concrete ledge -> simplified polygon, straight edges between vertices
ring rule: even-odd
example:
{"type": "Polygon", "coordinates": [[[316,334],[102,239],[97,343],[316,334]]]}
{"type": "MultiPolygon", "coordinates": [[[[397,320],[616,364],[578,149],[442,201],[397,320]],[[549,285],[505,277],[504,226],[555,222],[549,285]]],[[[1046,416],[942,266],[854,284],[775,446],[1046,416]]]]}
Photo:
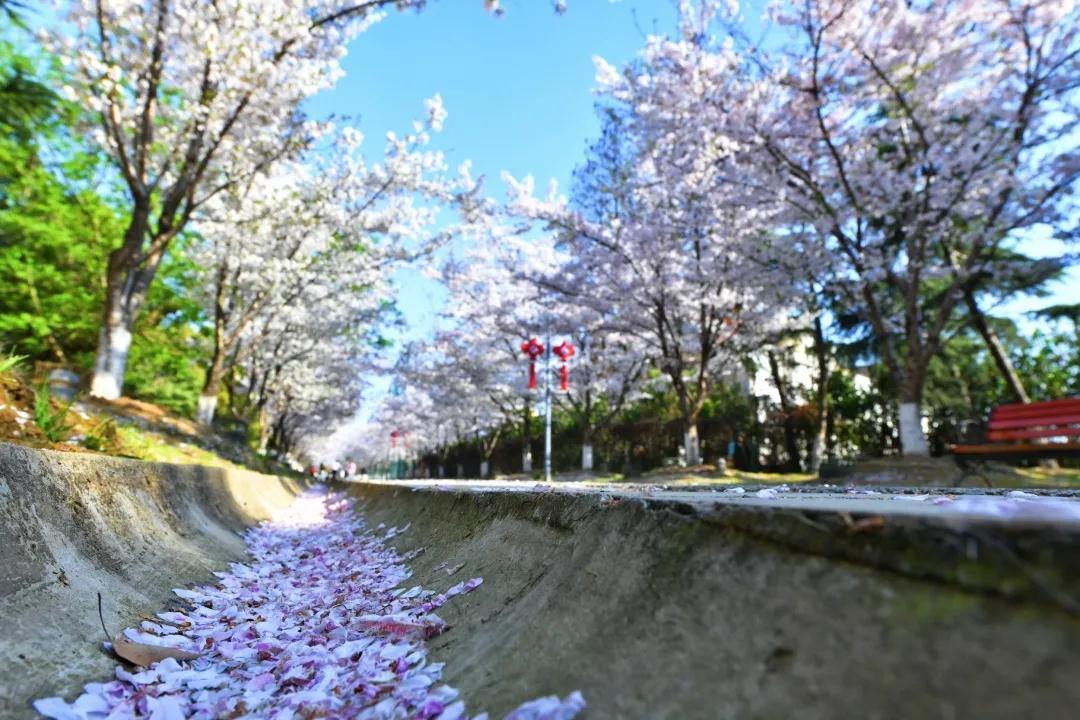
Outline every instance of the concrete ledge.
{"type": "Polygon", "coordinates": [[[1005,523],[989,518],[958,519],[905,502],[880,503],[836,497],[718,500],[715,493],[536,491],[405,483],[354,486],[370,522],[412,526],[394,541],[402,551],[427,548],[413,563],[417,582],[438,589],[464,577],[484,576],[484,588],[447,607],[443,615],[456,629],[435,640],[436,657],[447,661],[446,679],[476,706],[502,713],[523,696],[581,689],[590,703],[589,718],[959,718],[1072,717],[1080,699],[1080,619],[1064,605],[1075,600],[1079,538],[1075,528],[1057,523],[1005,523]],[[879,517],[872,530],[852,530],[848,521],[879,517]],[[464,565],[451,579],[446,571],[464,565]]]}
{"type": "Polygon", "coordinates": [[[0,443],[0,679],[0,718],[31,716],[30,700],[47,695],[73,695],[85,682],[109,677],[116,662],[99,649],[103,638],[97,611],[97,592],[102,594],[105,618],[112,632],[137,622],[140,614],[156,612],[174,600],[170,588],[213,578],[211,573],[244,556],[244,544],[236,532],[288,503],[298,488],[292,481],[254,473],[213,468],[150,463],[88,455],[34,450],[0,443]]]}

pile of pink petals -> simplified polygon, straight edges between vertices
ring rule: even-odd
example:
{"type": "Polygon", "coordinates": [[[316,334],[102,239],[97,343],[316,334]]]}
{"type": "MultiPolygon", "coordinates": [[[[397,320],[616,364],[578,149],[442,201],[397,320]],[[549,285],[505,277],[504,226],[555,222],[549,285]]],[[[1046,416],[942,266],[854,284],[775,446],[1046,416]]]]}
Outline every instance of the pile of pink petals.
{"type": "MultiPolygon", "coordinates": [[[[456,690],[440,682],[442,663],[429,662],[424,641],[447,628],[435,611],[455,596],[472,591],[482,583],[480,577],[459,583],[440,594],[419,587],[397,588],[410,576],[401,556],[383,542],[399,530],[395,528],[375,536],[343,496],[314,491],[301,496],[288,512],[248,532],[245,538],[253,560],[247,564],[233,564],[216,585],[174,591],[191,606],[185,611],[160,612],[157,621],[124,632],[132,642],[172,646],[201,653],[197,659],[180,662],[169,657],[146,669],[117,668],[115,681],[88,684],[83,694],[70,704],[59,698],[38,699],[33,705],[42,715],[59,720],[139,718],[170,720],[185,718],[327,718],[449,720],[468,717],[456,690]]],[[[570,720],[586,705],[579,692],[562,699],[553,696],[526,703],[508,715],[506,720],[570,720]]]]}

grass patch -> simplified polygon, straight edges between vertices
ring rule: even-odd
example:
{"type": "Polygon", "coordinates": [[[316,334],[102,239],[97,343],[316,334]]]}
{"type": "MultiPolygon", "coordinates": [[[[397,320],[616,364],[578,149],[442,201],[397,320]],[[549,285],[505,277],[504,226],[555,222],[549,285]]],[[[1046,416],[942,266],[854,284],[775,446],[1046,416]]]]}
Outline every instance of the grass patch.
{"type": "Polygon", "coordinates": [[[118,425],[115,429],[118,440],[117,454],[146,461],[180,464],[195,464],[227,468],[241,467],[209,451],[187,443],[178,443],[156,432],[142,429],[134,425],[118,425]]]}
{"type": "Polygon", "coordinates": [[[66,421],[71,404],[70,402],[58,408],[54,408],[47,382],[43,382],[34,389],[34,419],[37,426],[49,441],[54,444],[61,442],[67,438],[72,428],[66,421]]]}
{"type": "Polygon", "coordinates": [[[0,378],[14,374],[19,374],[23,369],[23,364],[27,356],[11,354],[0,358],[0,378]]]}
{"type": "Polygon", "coordinates": [[[1014,472],[1022,478],[1024,485],[1032,487],[1054,487],[1071,488],[1080,487],[1080,468],[1053,468],[1033,467],[1031,468],[1016,468],[1014,472]]]}
{"type": "Polygon", "coordinates": [[[662,480],[662,484],[674,486],[719,486],[799,484],[817,481],[817,477],[810,473],[773,473],[730,470],[721,475],[716,476],[694,475],[684,475],[662,480]]]}
{"type": "MultiPolygon", "coordinates": [[[[668,472],[642,475],[629,477],[616,473],[593,476],[581,479],[587,482],[604,484],[615,483],[654,485],[667,485],[675,487],[705,486],[765,485],[798,484],[812,482],[818,478],[812,473],[774,473],[728,470],[723,475],[668,472]]],[[[567,474],[557,474],[556,479],[565,480],[567,474]]]]}

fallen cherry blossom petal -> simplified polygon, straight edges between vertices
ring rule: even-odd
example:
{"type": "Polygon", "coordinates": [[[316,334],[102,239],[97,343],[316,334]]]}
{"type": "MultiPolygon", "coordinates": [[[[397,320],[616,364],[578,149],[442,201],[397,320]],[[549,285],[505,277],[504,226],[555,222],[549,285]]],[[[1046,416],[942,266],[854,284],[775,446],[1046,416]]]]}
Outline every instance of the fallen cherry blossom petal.
{"type": "Polygon", "coordinates": [[[893,500],[924,502],[932,497],[928,494],[896,494],[889,497],[893,500]]]}
{"type": "Polygon", "coordinates": [[[37,712],[45,717],[57,720],[81,720],[85,715],[75,708],[75,704],[70,705],[61,698],[57,697],[41,698],[33,702],[33,707],[37,712]]]}
{"type": "MultiPolygon", "coordinates": [[[[286,512],[244,534],[252,560],[216,574],[216,584],[175,590],[176,595],[191,604],[187,610],[158,613],[165,625],[147,620],[112,639],[116,653],[145,668],[134,671],[119,666],[111,683],[90,683],[72,704],[55,697],[36,701],[33,706],[42,716],[63,720],[94,718],[209,719],[218,717],[273,718],[315,717],[467,719],[459,692],[441,682],[443,664],[428,662],[425,640],[449,629],[433,611],[457,596],[476,590],[483,582],[479,577],[458,583],[439,594],[418,586],[403,586],[411,574],[400,555],[384,542],[409,528],[367,528],[350,499],[318,489],[300,496],[286,512]],[[129,658],[132,647],[144,654],[129,658]]],[[[570,720],[585,706],[577,692],[562,700],[553,696],[526,703],[506,717],[511,720],[570,720]]],[[[472,720],[488,720],[485,713],[472,720]]]]}
{"type": "Polygon", "coordinates": [[[574,691],[565,700],[561,700],[556,696],[550,696],[538,699],[525,703],[507,715],[505,720],[570,720],[586,707],[586,703],[580,692],[574,691]]]}
{"type": "Polygon", "coordinates": [[[1043,497],[1032,494],[1011,494],[1007,497],[993,496],[961,496],[942,506],[954,513],[986,515],[994,517],[1044,521],[1080,521],[1080,502],[1068,499],[1043,497]]]}

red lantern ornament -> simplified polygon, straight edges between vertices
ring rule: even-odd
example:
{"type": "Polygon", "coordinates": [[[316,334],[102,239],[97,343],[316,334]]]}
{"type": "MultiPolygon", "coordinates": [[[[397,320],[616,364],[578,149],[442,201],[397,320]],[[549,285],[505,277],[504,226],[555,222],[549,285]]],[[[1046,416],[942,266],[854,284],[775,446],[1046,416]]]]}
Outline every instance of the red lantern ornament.
{"type": "Polygon", "coordinates": [[[564,392],[568,391],[568,371],[567,362],[575,353],[575,348],[565,340],[552,348],[552,352],[562,360],[562,366],[560,372],[560,390],[564,392]]]}
{"type": "Polygon", "coordinates": [[[521,344],[521,350],[529,359],[529,374],[528,389],[533,390],[537,389],[536,367],[536,360],[544,353],[544,346],[534,337],[521,344]]]}
{"type": "Polygon", "coordinates": [[[396,449],[398,440],[401,434],[398,430],[395,430],[390,433],[391,443],[391,447],[396,449]]]}

